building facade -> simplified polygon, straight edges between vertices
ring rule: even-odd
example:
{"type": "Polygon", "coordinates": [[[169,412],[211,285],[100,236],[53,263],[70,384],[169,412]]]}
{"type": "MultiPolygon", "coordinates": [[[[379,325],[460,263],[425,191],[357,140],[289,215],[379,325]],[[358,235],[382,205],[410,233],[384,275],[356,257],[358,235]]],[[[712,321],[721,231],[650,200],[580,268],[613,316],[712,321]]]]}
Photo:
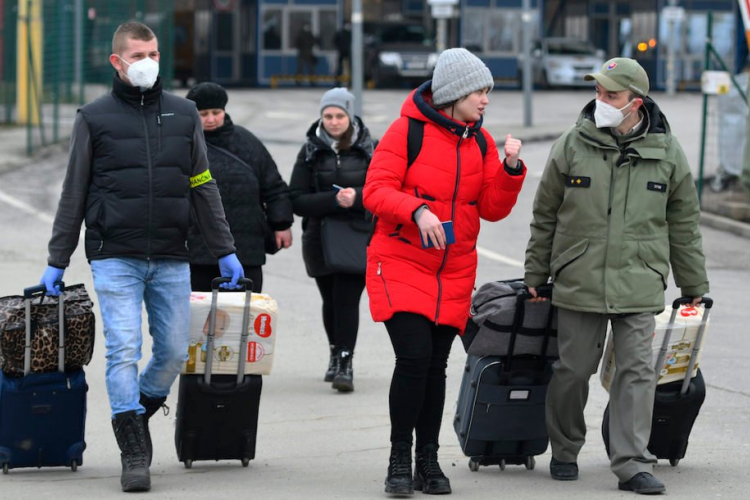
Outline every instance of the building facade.
{"type": "MultiPolygon", "coordinates": [[[[487,63],[500,85],[518,86],[518,60],[524,29],[531,29],[534,41],[544,37],[570,37],[590,41],[608,57],[621,55],[637,59],[647,70],[656,88],[662,88],[665,82],[667,55],[670,39],[675,47],[677,83],[683,88],[697,88],[702,70],[708,11],[713,13],[714,47],[731,70],[741,71],[748,55],[736,0],[678,0],[673,4],[685,8],[685,17],[671,26],[662,14],[664,8],[672,4],[672,0],[531,0],[532,13],[528,23],[523,23],[523,0],[460,0],[455,17],[448,22],[448,46],[463,46],[473,51],[487,63]]],[[[295,42],[306,24],[315,36],[316,73],[320,75],[334,74],[336,70],[335,34],[351,16],[351,0],[175,0],[174,5],[175,77],[184,81],[211,81],[230,86],[267,86],[276,78],[297,73],[297,50],[295,42]]],[[[389,20],[408,20],[422,24],[434,33],[435,25],[426,0],[363,0],[364,21],[389,20]]]]}

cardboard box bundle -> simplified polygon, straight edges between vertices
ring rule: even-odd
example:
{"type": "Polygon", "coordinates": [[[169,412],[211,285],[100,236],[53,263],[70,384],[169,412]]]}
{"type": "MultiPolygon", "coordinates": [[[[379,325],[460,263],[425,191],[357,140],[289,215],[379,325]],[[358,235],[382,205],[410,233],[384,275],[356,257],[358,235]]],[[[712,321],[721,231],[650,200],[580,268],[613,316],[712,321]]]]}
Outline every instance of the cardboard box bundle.
{"type": "MultiPolygon", "coordinates": [[[[664,364],[658,375],[658,385],[664,384],[684,379],[699,329],[703,321],[704,307],[681,306],[676,316],[666,355],[664,364]]],[[[613,340],[610,328],[604,354],[600,378],[603,387],[608,391],[616,369],[613,340]]],[[[664,340],[672,310],[670,305],[666,310],[656,316],[656,323],[652,346],[653,350],[652,362],[655,366],[664,340]]],[[[696,375],[699,364],[701,352],[708,330],[707,325],[698,352],[694,370],[691,378],[696,375]]]]}
{"type": "MultiPolygon", "coordinates": [[[[219,292],[218,299],[213,354],[212,374],[237,374],[239,365],[240,345],[245,298],[245,292],[219,292]]],[[[272,367],[277,323],[277,302],[268,295],[252,293],[251,313],[247,343],[247,353],[245,361],[245,374],[269,375],[272,367]]],[[[211,303],[211,292],[192,292],[190,300],[190,341],[188,351],[189,358],[183,367],[182,374],[204,374],[207,355],[206,349],[211,303]]]]}

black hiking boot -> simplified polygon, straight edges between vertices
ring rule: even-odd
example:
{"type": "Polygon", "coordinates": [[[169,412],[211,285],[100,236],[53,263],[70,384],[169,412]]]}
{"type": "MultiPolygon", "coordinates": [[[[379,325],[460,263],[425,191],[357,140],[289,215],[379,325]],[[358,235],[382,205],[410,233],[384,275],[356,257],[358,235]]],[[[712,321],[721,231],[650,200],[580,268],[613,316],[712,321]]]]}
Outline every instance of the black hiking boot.
{"type": "Polygon", "coordinates": [[[414,490],[421,491],[425,494],[449,494],[452,492],[449,480],[443,473],[438,463],[437,456],[437,445],[433,444],[428,444],[416,452],[416,464],[414,473],[413,484],[414,490]]]}
{"type": "Polygon", "coordinates": [[[137,415],[134,410],[122,413],[116,414],[112,424],[118,445],[121,451],[122,472],[121,479],[121,484],[123,492],[140,492],[150,490],[150,477],[143,420],[142,415],[137,415]]]}
{"type": "Polygon", "coordinates": [[[338,370],[338,361],[337,352],[332,344],[330,347],[330,355],[329,364],[327,369],[325,373],[324,382],[333,382],[335,376],[338,370]]]}
{"type": "Polygon", "coordinates": [[[167,415],[169,411],[169,407],[165,403],[167,397],[155,398],[151,398],[141,393],[140,396],[140,404],[145,408],[145,412],[142,416],[148,457],[148,464],[151,466],[153,454],[153,450],[149,427],[149,420],[160,408],[164,408],[164,414],[167,415]]]}
{"type": "Polygon", "coordinates": [[[413,495],[414,489],[412,479],[411,454],[411,447],[410,443],[403,442],[392,444],[387,476],[385,480],[385,492],[397,496],[413,495]]]}
{"type": "Polygon", "coordinates": [[[332,383],[332,387],[340,392],[350,392],[354,390],[353,383],[353,370],[352,361],[353,353],[349,350],[344,349],[339,351],[337,359],[337,371],[332,383]]]}

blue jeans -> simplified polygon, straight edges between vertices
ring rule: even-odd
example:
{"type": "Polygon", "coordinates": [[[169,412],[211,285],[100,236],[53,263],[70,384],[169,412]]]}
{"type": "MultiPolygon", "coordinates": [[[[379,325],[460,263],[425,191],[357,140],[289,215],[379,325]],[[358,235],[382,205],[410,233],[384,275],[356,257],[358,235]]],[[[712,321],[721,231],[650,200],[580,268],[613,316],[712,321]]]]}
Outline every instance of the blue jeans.
{"type": "Polygon", "coordinates": [[[187,356],[189,337],[189,299],[191,290],[189,266],[187,262],[168,259],[145,260],[132,258],[110,258],[91,261],[92,274],[101,312],[106,350],[106,382],[113,418],[115,414],[134,410],[141,415],[146,410],[139,404],[140,392],[151,398],[166,397],[187,356]],[[153,344],[151,358],[139,378],[137,364],[141,357],[142,335],[142,309],[144,301],[148,315],[149,329],[153,344]]]}

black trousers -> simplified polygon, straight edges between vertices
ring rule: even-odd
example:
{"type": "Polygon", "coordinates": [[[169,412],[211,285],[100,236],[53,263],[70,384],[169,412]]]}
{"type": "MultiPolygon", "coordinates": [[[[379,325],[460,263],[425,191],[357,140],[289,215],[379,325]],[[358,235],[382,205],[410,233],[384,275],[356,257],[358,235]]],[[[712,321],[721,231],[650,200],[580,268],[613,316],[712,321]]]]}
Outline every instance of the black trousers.
{"type": "Polygon", "coordinates": [[[314,278],[319,289],[323,302],[322,309],[323,321],[329,344],[339,350],[344,349],[354,351],[358,332],[359,320],[359,306],[361,295],[365,286],[365,276],[357,274],[337,273],[314,278]]]}
{"type": "Polygon", "coordinates": [[[452,344],[458,332],[456,328],[442,325],[437,326],[426,317],[411,313],[396,313],[385,325],[391,339],[396,359],[396,363],[390,388],[389,402],[391,425],[391,443],[404,442],[412,443],[412,435],[416,429],[416,448],[420,449],[428,444],[438,445],[438,441],[445,398],[446,367],[452,344]]]}
{"type": "MultiPolygon", "coordinates": [[[[215,278],[221,276],[219,265],[198,265],[190,264],[191,280],[191,289],[194,291],[211,291],[211,281],[215,278]]],[[[262,266],[243,266],[245,278],[253,279],[253,292],[260,293],[262,288],[263,280],[262,266]]]]}

